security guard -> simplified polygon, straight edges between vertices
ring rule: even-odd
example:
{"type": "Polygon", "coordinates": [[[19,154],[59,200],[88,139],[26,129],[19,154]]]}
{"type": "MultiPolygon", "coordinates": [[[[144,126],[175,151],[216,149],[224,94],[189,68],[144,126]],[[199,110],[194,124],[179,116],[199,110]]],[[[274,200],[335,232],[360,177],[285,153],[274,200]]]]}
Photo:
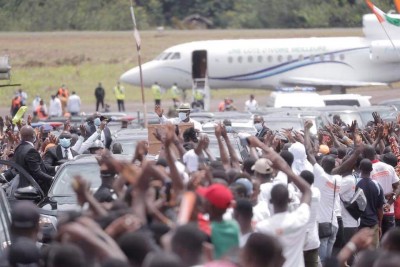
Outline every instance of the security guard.
{"type": "Polygon", "coordinates": [[[117,82],[117,84],[114,88],[114,94],[116,98],[119,112],[125,112],[124,102],[125,98],[125,89],[121,84],[120,86],[120,82],[117,82]]]}
{"type": "Polygon", "coordinates": [[[161,104],[161,88],[156,81],[152,86],[151,88],[155,102],[156,107],[157,105],[160,106],[161,104]]]}
{"type": "Polygon", "coordinates": [[[172,96],[173,104],[174,104],[174,108],[177,108],[180,102],[179,97],[180,99],[180,90],[177,85],[177,83],[173,83],[175,84],[170,88],[172,96]]]}

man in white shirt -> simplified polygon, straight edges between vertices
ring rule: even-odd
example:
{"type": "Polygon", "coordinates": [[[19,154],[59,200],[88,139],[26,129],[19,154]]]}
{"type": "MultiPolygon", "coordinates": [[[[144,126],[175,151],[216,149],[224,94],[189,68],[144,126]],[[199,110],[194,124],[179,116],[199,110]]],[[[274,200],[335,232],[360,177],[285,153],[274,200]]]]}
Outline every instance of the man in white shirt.
{"type": "Polygon", "coordinates": [[[378,182],[381,186],[386,200],[388,204],[384,206],[384,213],[382,223],[382,237],[386,232],[387,231],[395,226],[394,211],[394,206],[393,204],[398,193],[397,192],[399,184],[399,178],[396,173],[393,167],[385,163],[378,160],[376,156],[376,150],[371,146],[366,146],[363,151],[363,156],[371,161],[373,165],[373,170],[371,173],[371,179],[378,182]]]}
{"type": "Polygon", "coordinates": [[[257,110],[258,108],[258,104],[253,94],[251,94],[250,97],[250,99],[245,102],[245,111],[252,112],[257,110]]]}
{"type": "Polygon", "coordinates": [[[35,111],[36,111],[36,110],[40,103],[41,99],[39,95],[36,95],[36,96],[32,102],[32,110],[35,111]]]}
{"type": "Polygon", "coordinates": [[[160,124],[164,124],[168,122],[169,122],[176,125],[176,124],[183,123],[193,123],[195,130],[200,131],[202,131],[202,127],[200,123],[197,121],[190,118],[190,114],[191,108],[189,103],[182,103],[176,110],[178,113],[178,118],[173,118],[169,119],[167,118],[163,115],[164,111],[158,104],[155,108],[155,113],[159,116],[160,124]]]}
{"type": "Polygon", "coordinates": [[[63,115],[62,112],[62,105],[60,100],[56,95],[52,95],[50,100],[49,109],[49,116],[52,117],[60,117],[63,115]]]}
{"type": "Polygon", "coordinates": [[[320,244],[318,233],[318,225],[317,221],[318,211],[320,203],[321,198],[319,189],[313,186],[314,181],[314,177],[313,173],[307,170],[305,170],[300,173],[300,177],[301,177],[310,185],[312,194],[310,209],[310,217],[308,222],[306,231],[307,231],[306,237],[303,249],[305,265],[310,266],[317,267],[319,263],[319,255],[318,251],[320,244]]]}
{"type": "Polygon", "coordinates": [[[310,140],[310,129],[312,126],[312,121],[305,121],[305,133],[304,137],[305,141],[307,155],[309,162],[313,165],[314,181],[314,186],[320,190],[321,198],[319,207],[317,220],[319,224],[326,223],[331,223],[331,234],[325,237],[321,237],[321,232],[319,232],[320,238],[320,243],[319,254],[322,264],[329,257],[331,256],[334,243],[336,239],[336,235],[338,231],[338,224],[335,212],[335,206],[336,198],[339,198],[340,180],[341,180],[339,175],[332,175],[332,171],[335,167],[335,159],[330,156],[325,156],[321,162],[321,166],[317,163],[310,140]]]}
{"type": "Polygon", "coordinates": [[[261,142],[257,137],[252,136],[247,139],[251,147],[257,147],[261,148],[277,170],[284,172],[288,176],[288,180],[291,181],[298,187],[302,194],[299,207],[294,212],[288,212],[288,208],[290,200],[287,186],[280,184],[275,185],[271,191],[271,202],[273,205],[274,215],[270,218],[256,224],[256,232],[273,234],[278,238],[283,246],[283,253],[286,259],[283,267],[295,266],[304,267],[303,246],[306,235],[306,228],[310,215],[311,192],[310,187],[303,179],[295,175],[285,160],[274,151],[261,142]]]}
{"type": "MultiPolygon", "coordinates": [[[[351,173],[347,173],[347,174],[343,176],[342,180],[339,194],[340,198],[342,218],[343,224],[343,244],[347,244],[348,241],[350,241],[351,237],[358,231],[359,221],[353,218],[344,206],[344,202],[349,202],[353,197],[355,192],[356,184],[356,179],[351,173]]],[[[352,264],[352,258],[348,263],[348,264],[352,264]]]]}
{"type": "Polygon", "coordinates": [[[79,115],[80,110],[81,106],[81,100],[79,96],[78,95],[77,96],[75,91],[73,91],[71,96],[68,98],[67,107],[67,108],[69,112],[72,116],[76,116],[79,115]]]}

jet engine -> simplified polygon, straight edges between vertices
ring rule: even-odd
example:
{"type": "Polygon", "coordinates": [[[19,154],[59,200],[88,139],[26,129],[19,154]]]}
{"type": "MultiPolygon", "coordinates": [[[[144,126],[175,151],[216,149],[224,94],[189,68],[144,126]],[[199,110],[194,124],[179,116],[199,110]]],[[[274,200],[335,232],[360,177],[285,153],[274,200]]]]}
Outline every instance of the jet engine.
{"type": "Polygon", "coordinates": [[[381,40],[377,41],[372,41],[370,47],[370,58],[372,61],[379,62],[386,62],[390,63],[391,62],[395,63],[396,62],[400,62],[400,41],[396,40],[397,41],[393,41],[393,43],[388,40],[381,40]]]}

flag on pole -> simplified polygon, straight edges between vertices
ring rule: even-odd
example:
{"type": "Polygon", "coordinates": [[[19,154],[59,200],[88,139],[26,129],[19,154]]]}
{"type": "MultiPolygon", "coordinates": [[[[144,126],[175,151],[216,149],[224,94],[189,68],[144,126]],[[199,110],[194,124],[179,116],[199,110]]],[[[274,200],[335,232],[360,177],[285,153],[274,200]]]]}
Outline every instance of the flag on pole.
{"type": "Polygon", "coordinates": [[[396,8],[397,12],[400,13],[400,0],[394,0],[394,1],[396,8]]]}
{"type": "MultiPolygon", "coordinates": [[[[386,22],[395,26],[396,26],[400,27],[400,18],[396,18],[391,15],[392,14],[387,14],[373,4],[370,0],[366,0],[366,2],[368,6],[375,15],[380,23],[386,22]]],[[[396,0],[399,1],[400,4],[400,0],[396,0]]]]}
{"type": "Polygon", "coordinates": [[[134,36],[138,51],[139,49],[140,51],[141,44],[141,40],[139,32],[137,29],[136,21],[134,13],[133,4],[134,3],[131,3],[130,12],[131,10],[131,15],[133,23],[134,29],[134,36]]]}

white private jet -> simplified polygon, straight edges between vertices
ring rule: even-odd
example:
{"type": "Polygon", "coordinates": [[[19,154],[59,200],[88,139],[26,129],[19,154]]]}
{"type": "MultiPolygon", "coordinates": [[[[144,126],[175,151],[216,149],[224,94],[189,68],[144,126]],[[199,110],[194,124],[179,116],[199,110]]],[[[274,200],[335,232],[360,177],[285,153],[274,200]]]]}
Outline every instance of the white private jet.
{"type": "MultiPolygon", "coordinates": [[[[176,82],[182,88],[192,88],[198,80],[205,80],[209,87],[218,89],[229,88],[256,88],[271,89],[284,86],[311,86],[320,89],[330,89],[344,93],[346,88],[353,87],[385,85],[400,80],[400,29],[387,23],[383,25],[394,42],[396,50],[385,34],[375,15],[368,14],[363,16],[363,29],[365,37],[297,38],[271,39],[229,40],[199,41],[181,44],[168,48],[152,61],[143,64],[144,86],[149,87],[156,82],[162,86],[169,87],[176,82]]],[[[134,85],[140,85],[139,70],[137,66],[119,77],[122,82],[134,85]]]]}

